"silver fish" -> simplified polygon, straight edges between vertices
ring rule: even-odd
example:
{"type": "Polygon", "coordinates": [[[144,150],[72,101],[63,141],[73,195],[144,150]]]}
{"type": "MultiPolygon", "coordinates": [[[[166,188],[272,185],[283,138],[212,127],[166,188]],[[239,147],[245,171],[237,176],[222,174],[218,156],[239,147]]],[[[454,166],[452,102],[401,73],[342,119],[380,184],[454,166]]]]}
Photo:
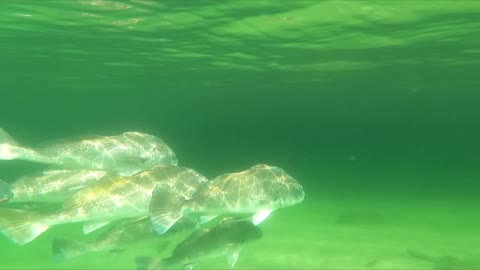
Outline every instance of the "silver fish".
{"type": "Polygon", "coordinates": [[[126,132],[120,135],[112,136],[97,136],[87,139],[46,145],[41,147],[33,148],[24,147],[17,143],[10,135],[0,128],[0,159],[7,160],[19,159],[49,164],[59,165],[64,168],[75,169],[83,169],[104,170],[118,173],[122,175],[132,175],[141,171],[152,167],[156,165],[177,165],[178,161],[173,151],[159,138],[148,134],[137,132],[126,132]]]}
{"type": "Polygon", "coordinates": [[[195,264],[216,257],[227,257],[228,268],[233,268],[237,261],[240,252],[246,243],[260,239],[262,236],[262,232],[258,227],[247,221],[230,221],[226,222],[221,222],[216,226],[195,231],[175,248],[171,257],[163,259],[148,257],[136,257],[137,270],[146,269],[168,269],[180,266],[184,269],[192,269],[195,264]]]}
{"type": "Polygon", "coordinates": [[[152,223],[158,234],[163,234],[182,216],[194,214],[200,215],[205,222],[223,214],[253,214],[252,222],[256,225],[263,221],[273,210],[297,204],[303,201],[305,194],[301,185],[293,178],[280,168],[263,164],[258,164],[245,171],[220,175],[202,186],[192,195],[192,199],[186,200],[161,187],[156,188],[153,193],[150,208],[150,216],[152,223]]]}
{"type": "Polygon", "coordinates": [[[178,166],[172,166],[166,167],[160,166],[129,177],[115,176],[109,176],[80,190],[72,195],[64,204],[64,209],[53,213],[45,214],[15,209],[0,208],[0,231],[7,236],[14,242],[21,245],[29,242],[50,227],[60,224],[79,222],[84,222],[84,233],[88,233],[106,225],[112,221],[127,218],[138,218],[148,216],[149,203],[151,199],[152,193],[156,186],[160,186],[169,190],[181,198],[189,199],[197,188],[208,181],[204,176],[191,169],[178,166]]]}
{"type": "Polygon", "coordinates": [[[50,170],[24,176],[20,178],[8,186],[0,186],[0,193],[4,193],[3,188],[7,188],[11,190],[14,195],[8,202],[46,202],[57,203],[62,202],[80,189],[93,183],[98,181],[107,175],[107,171],[100,171],[79,169],[77,170],[50,170]]]}
{"type": "Polygon", "coordinates": [[[170,237],[184,231],[190,231],[195,229],[197,225],[193,220],[188,219],[184,219],[176,223],[169,232],[159,237],[153,228],[149,218],[142,218],[133,220],[129,219],[123,220],[102,234],[96,239],[92,241],[71,240],[58,237],[54,238],[52,245],[52,251],[55,262],[60,262],[95,252],[107,251],[112,254],[122,252],[128,249],[133,244],[150,240],[154,240],[158,241],[159,247],[165,248],[169,243],[170,237]]]}

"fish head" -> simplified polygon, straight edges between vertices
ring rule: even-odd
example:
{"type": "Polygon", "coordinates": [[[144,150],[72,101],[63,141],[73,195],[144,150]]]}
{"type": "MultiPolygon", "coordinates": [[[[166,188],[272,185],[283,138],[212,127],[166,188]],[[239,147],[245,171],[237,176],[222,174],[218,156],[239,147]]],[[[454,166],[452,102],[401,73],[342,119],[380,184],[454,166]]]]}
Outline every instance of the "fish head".
{"type": "Polygon", "coordinates": [[[176,165],[178,164],[178,160],[176,156],[172,150],[166,145],[165,145],[155,144],[157,145],[152,145],[151,149],[147,150],[147,151],[142,153],[142,157],[145,161],[145,165],[151,166],[160,165],[176,165]]]}
{"type": "Polygon", "coordinates": [[[155,136],[148,134],[136,132],[127,132],[122,135],[135,142],[137,146],[138,154],[146,167],[151,167],[157,165],[177,165],[178,161],[176,156],[172,149],[161,139],[155,136]]]}
{"type": "Polygon", "coordinates": [[[280,185],[277,191],[276,196],[277,200],[279,204],[280,208],[282,208],[295,205],[303,201],[304,199],[305,193],[302,186],[298,183],[290,183],[288,184],[284,184],[280,185]]]}
{"type": "Polygon", "coordinates": [[[270,169],[274,175],[271,185],[270,189],[272,193],[271,195],[274,199],[274,203],[278,208],[282,208],[298,204],[304,200],[305,193],[301,184],[296,181],[293,177],[286,173],[283,169],[276,167],[270,167],[270,169]]]}

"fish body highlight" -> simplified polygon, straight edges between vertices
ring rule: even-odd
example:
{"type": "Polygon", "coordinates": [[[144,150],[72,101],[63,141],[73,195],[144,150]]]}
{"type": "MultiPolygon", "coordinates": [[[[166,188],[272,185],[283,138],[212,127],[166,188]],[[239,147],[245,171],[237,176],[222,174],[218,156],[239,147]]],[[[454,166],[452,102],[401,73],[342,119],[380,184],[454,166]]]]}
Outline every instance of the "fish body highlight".
{"type": "Polygon", "coordinates": [[[112,221],[128,218],[139,218],[148,216],[148,210],[152,192],[156,186],[167,188],[183,199],[189,199],[194,191],[208,179],[192,169],[178,166],[164,167],[160,166],[129,177],[119,176],[109,176],[74,193],[64,204],[62,210],[48,214],[40,214],[35,212],[4,208],[0,208],[0,230],[14,242],[21,244],[26,244],[50,227],[55,225],[78,222],[84,222],[84,233],[88,233],[106,225],[112,221]]]}
{"type": "Polygon", "coordinates": [[[74,193],[81,189],[98,181],[107,175],[107,171],[100,171],[81,169],[75,170],[50,170],[39,173],[31,174],[24,176],[13,182],[10,186],[14,196],[8,202],[48,202],[57,203],[62,202],[68,198],[74,193]]]}
{"type": "Polygon", "coordinates": [[[150,206],[150,217],[155,228],[159,234],[166,232],[177,220],[186,215],[198,215],[204,217],[208,220],[218,215],[247,214],[253,214],[252,220],[255,224],[259,224],[274,210],[294,205],[303,201],[305,194],[301,185],[292,177],[286,173],[281,168],[262,164],[258,164],[242,172],[223,174],[202,185],[192,196],[191,200],[184,200],[166,189],[159,187],[155,189],[150,206]]]}
{"type": "Polygon", "coordinates": [[[104,170],[117,173],[123,175],[132,175],[146,169],[159,165],[167,166],[170,165],[177,165],[178,161],[172,149],[158,137],[149,134],[137,132],[125,132],[120,135],[110,136],[97,136],[89,138],[53,143],[34,148],[24,147],[17,142],[7,133],[2,129],[0,129],[0,159],[9,160],[18,159],[56,165],[71,169],[83,169],[104,170]]]}

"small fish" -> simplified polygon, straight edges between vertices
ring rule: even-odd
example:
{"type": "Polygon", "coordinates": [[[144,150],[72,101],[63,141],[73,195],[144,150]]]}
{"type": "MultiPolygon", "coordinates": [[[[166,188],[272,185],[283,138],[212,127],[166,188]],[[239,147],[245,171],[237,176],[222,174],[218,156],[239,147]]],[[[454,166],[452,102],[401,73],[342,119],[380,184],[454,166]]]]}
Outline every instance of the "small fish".
{"type": "Polygon", "coordinates": [[[302,186],[293,178],[280,168],[263,164],[258,164],[245,171],[220,175],[206,183],[195,192],[190,200],[186,200],[161,187],[157,187],[154,191],[150,205],[150,218],[155,229],[159,235],[164,233],[179,219],[183,216],[191,214],[198,214],[205,223],[221,214],[253,214],[252,221],[255,225],[259,224],[274,210],[294,205],[303,201],[305,195],[302,186]]]}
{"type": "Polygon", "coordinates": [[[22,245],[31,241],[43,232],[52,226],[69,223],[84,222],[83,227],[84,233],[89,233],[108,224],[112,221],[128,218],[139,218],[148,216],[149,203],[154,189],[158,186],[165,188],[182,198],[189,199],[197,188],[208,181],[205,177],[192,169],[178,166],[158,166],[130,177],[113,175],[109,176],[74,193],[64,204],[61,210],[47,214],[8,208],[0,208],[0,231],[16,243],[22,245]]]}
{"type": "Polygon", "coordinates": [[[86,186],[98,181],[107,175],[107,171],[99,171],[79,169],[77,170],[50,170],[24,176],[20,178],[8,186],[4,186],[0,185],[0,194],[7,192],[5,189],[10,189],[14,196],[8,202],[42,202],[57,203],[62,202],[80,189],[86,186]]]}
{"type": "Polygon", "coordinates": [[[247,221],[227,221],[220,223],[213,227],[201,229],[194,232],[176,247],[169,258],[162,259],[151,257],[136,257],[137,270],[150,269],[169,269],[173,267],[181,266],[185,269],[192,269],[194,264],[216,257],[226,257],[229,269],[234,267],[238,259],[240,252],[246,243],[258,240],[262,237],[262,231],[258,227],[247,221]]]}
{"type": "Polygon", "coordinates": [[[432,269],[437,270],[476,270],[480,269],[480,256],[475,256],[467,252],[461,256],[447,255],[441,256],[437,255],[433,255],[421,252],[411,250],[407,250],[407,253],[411,256],[418,259],[431,262],[432,264],[432,269]]]}
{"type": "Polygon", "coordinates": [[[71,240],[58,237],[54,238],[52,245],[52,251],[55,262],[62,262],[80,256],[95,252],[107,251],[111,254],[129,249],[130,245],[149,240],[158,240],[163,248],[169,244],[168,237],[177,233],[187,230],[191,230],[195,229],[197,225],[193,220],[183,219],[174,225],[170,231],[160,237],[155,232],[149,219],[145,217],[144,218],[131,220],[132,219],[123,220],[102,234],[94,241],[89,241],[71,240]]]}
{"type": "Polygon", "coordinates": [[[84,169],[103,170],[117,173],[123,175],[132,175],[146,169],[148,169],[156,165],[177,165],[178,162],[175,153],[159,138],[148,134],[137,132],[126,132],[120,135],[112,136],[95,136],[91,138],[46,145],[41,147],[33,148],[24,147],[19,144],[6,132],[0,128],[0,159],[7,160],[11,160],[18,159],[42,163],[57,165],[70,169],[84,169]]]}

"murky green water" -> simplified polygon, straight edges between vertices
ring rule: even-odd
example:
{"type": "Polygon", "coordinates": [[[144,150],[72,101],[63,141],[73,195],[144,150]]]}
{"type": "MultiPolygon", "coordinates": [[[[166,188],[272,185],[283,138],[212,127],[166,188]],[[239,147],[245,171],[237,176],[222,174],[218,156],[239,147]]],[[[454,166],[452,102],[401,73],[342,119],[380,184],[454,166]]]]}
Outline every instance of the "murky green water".
{"type": "MultiPolygon", "coordinates": [[[[174,149],[181,165],[193,168],[210,178],[223,173],[243,170],[258,162],[281,166],[304,186],[306,198],[301,204],[274,212],[261,226],[264,238],[247,246],[240,255],[236,269],[480,269],[480,246],[478,209],[480,191],[479,156],[480,121],[479,71],[480,67],[480,1],[152,1],[142,0],[120,1],[81,0],[59,1],[21,1],[5,0],[0,3],[1,74],[0,79],[0,126],[26,144],[86,134],[108,135],[133,130],[151,133],[160,137],[174,149]],[[425,257],[409,255],[408,250],[422,253],[425,257]]],[[[57,236],[79,239],[94,239],[99,233],[83,236],[80,224],[55,226],[24,247],[15,245],[4,236],[0,238],[0,268],[17,269],[117,268],[135,269],[134,256],[157,254],[157,243],[145,241],[114,257],[102,251],[59,264],[52,261],[51,240],[57,236]]],[[[0,161],[0,177],[8,181],[44,167],[24,161],[0,161]]],[[[220,258],[200,267],[226,267],[220,258]]],[[[160,256],[166,256],[176,244],[172,243],[160,256]]]]}

